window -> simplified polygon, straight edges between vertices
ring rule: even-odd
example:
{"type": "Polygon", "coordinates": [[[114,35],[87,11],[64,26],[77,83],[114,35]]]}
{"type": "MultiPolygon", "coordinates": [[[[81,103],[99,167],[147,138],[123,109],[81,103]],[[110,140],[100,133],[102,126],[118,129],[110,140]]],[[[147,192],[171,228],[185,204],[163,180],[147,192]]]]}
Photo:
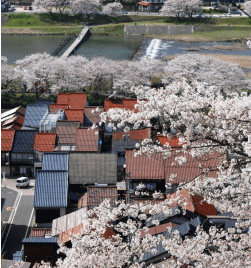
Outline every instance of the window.
{"type": "Polygon", "coordinates": [[[24,167],[20,167],[20,174],[26,174],[26,168],[24,167]]]}
{"type": "Polygon", "coordinates": [[[17,159],[17,154],[16,153],[12,153],[11,156],[11,160],[14,161],[17,159]]]}

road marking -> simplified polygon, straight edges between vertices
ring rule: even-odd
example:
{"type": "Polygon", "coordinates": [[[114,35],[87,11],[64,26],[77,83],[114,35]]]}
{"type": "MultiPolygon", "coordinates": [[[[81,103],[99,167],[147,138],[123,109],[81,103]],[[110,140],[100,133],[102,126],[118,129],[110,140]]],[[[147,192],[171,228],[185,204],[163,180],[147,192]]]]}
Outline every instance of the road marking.
{"type": "MultiPolygon", "coordinates": [[[[10,216],[10,220],[7,222],[10,224],[9,227],[6,237],[1,250],[1,254],[2,254],[6,243],[8,238],[8,236],[10,232],[11,226],[14,220],[14,218],[16,214],[17,209],[13,209],[10,216]]],[[[18,208],[20,201],[21,201],[22,193],[23,192],[19,191],[19,194],[15,201],[14,206],[12,207],[18,208]]]]}

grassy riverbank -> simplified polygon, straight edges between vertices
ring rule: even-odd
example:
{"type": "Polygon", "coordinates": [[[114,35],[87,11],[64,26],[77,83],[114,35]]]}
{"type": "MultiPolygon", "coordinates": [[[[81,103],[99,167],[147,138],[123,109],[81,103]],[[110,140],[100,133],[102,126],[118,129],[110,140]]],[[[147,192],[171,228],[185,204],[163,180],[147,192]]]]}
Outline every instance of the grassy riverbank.
{"type": "MultiPolygon", "coordinates": [[[[172,35],[161,35],[160,38],[172,40],[193,41],[241,41],[248,38],[251,38],[251,20],[248,18],[239,17],[223,18],[184,18],[180,20],[176,18],[170,18],[158,15],[154,16],[138,15],[126,16],[122,16],[114,18],[104,15],[97,14],[89,17],[88,19],[80,15],[76,16],[54,14],[54,16],[47,14],[33,14],[7,14],[8,21],[2,28],[2,34],[76,34],[80,32],[84,25],[88,24],[92,26],[91,30],[93,34],[110,35],[124,35],[124,25],[144,25],[194,25],[200,27],[200,30],[192,34],[172,35]],[[100,24],[102,25],[95,26],[95,24],[100,24]]],[[[157,36],[148,36],[152,38],[157,36]]]]}

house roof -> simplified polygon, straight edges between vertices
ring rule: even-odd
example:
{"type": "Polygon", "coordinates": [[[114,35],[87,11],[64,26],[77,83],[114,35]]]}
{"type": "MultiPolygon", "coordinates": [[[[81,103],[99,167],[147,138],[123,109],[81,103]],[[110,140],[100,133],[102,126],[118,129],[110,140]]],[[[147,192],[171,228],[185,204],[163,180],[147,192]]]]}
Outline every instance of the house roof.
{"type": "Polygon", "coordinates": [[[122,139],[126,136],[131,140],[143,140],[147,138],[151,138],[151,130],[150,128],[146,128],[144,129],[132,130],[128,132],[113,132],[113,136],[112,139],[117,140],[124,140],[122,139]]]}
{"type": "Polygon", "coordinates": [[[20,106],[15,108],[14,108],[1,113],[1,124],[6,120],[10,119],[11,118],[17,114],[24,115],[25,113],[25,108],[24,108],[20,106]]]}
{"type": "Polygon", "coordinates": [[[50,105],[50,112],[56,113],[60,110],[58,109],[63,110],[64,110],[69,108],[68,104],[60,104],[54,103],[50,105]]]}
{"type": "Polygon", "coordinates": [[[40,171],[39,169],[36,179],[35,191],[34,200],[34,208],[54,208],[67,207],[68,187],[68,172],[64,171],[40,171]]]}
{"type": "Polygon", "coordinates": [[[10,118],[5,121],[4,122],[2,125],[2,129],[10,129],[8,128],[17,129],[21,129],[22,126],[24,121],[24,117],[21,115],[18,114],[14,115],[14,116],[10,118]]]}
{"type": "Polygon", "coordinates": [[[157,137],[163,147],[167,142],[171,147],[182,147],[182,144],[179,143],[179,138],[177,137],[173,137],[175,138],[169,139],[169,138],[165,136],[158,135],[155,137],[157,137]]]}
{"type": "Polygon", "coordinates": [[[12,152],[15,153],[33,153],[34,151],[33,146],[34,148],[34,143],[36,132],[35,130],[16,130],[13,144],[12,152]]]}
{"type": "Polygon", "coordinates": [[[14,139],[15,131],[16,130],[11,129],[7,130],[3,129],[1,131],[1,151],[11,151],[12,149],[14,139]]]}
{"type": "Polygon", "coordinates": [[[73,92],[75,93],[60,93],[58,94],[57,103],[60,104],[66,104],[68,105],[70,109],[81,109],[85,108],[87,100],[87,94],[85,93],[77,93],[73,92]]]}
{"type": "Polygon", "coordinates": [[[35,243],[38,244],[48,244],[46,243],[52,244],[56,243],[57,245],[58,241],[58,237],[52,237],[48,238],[40,237],[28,237],[30,238],[25,238],[22,240],[22,244],[31,244],[35,243]]]}
{"type": "Polygon", "coordinates": [[[98,131],[96,129],[80,128],[78,130],[77,128],[76,145],[76,151],[87,152],[98,152],[99,148],[99,135],[94,134],[98,131]]]}
{"type": "MultiPolygon", "coordinates": [[[[194,178],[202,174],[204,170],[200,166],[200,162],[206,167],[216,167],[220,162],[220,154],[214,154],[208,155],[201,157],[192,158],[191,154],[177,153],[174,149],[171,153],[171,156],[164,160],[162,154],[155,154],[150,158],[147,154],[139,155],[136,157],[134,157],[134,152],[126,149],[126,173],[130,172],[131,180],[135,179],[139,180],[146,179],[164,179],[168,182],[174,183],[175,184],[189,181],[194,178]],[[187,161],[181,165],[176,161],[175,162],[176,157],[183,157],[185,156],[187,157],[187,161]],[[172,174],[177,176],[170,180],[172,174]]],[[[211,171],[207,173],[211,176],[216,176],[216,171],[211,171]]]]}
{"type": "Polygon", "coordinates": [[[53,171],[68,171],[68,160],[69,156],[68,153],[58,153],[54,152],[52,153],[44,153],[43,156],[42,166],[42,170],[53,171]]]}
{"type": "Polygon", "coordinates": [[[25,127],[38,128],[39,128],[42,120],[47,115],[49,111],[48,106],[41,106],[31,105],[27,105],[25,115],[23,126],[25,127]]]}
{"type": "Polygon", "coordinates": [[[56,133],[58,137],[58,145],[76,145],[77,130],[80,126],[80,122],[76,121],[58,121],[57,124],[56,129],[56,133]]]}
{"type": "Polygon", "coordinates": [[[93,113],[92,111],[96,109],[96,107],[86,107],[85,109],[84,107],[85,124],[91,125],[95,122],[97,125],[100,121],[100,115],[103,111],[104,113],[104,108],[99,107],[99,112],[94,111],[96,112],[93,113]]]}
{"type": "Polygon", "coordinates": [[[30,231],[30,233],[29,237],[45,237],[46,234],[50,234],[51,236],[52,228],[46,228],[32,227],[30,231]]]}
{"type": "Polygon", "coordinates": [[[86,153],[71,153],[69,157],[69,180],[70,184],[91,184],[100,183],[115,184],[117,181],[117,155],[115,154],[104,153],[100,154],[86,153]]]}
{"type": "MultiPolygon", "coordinates": [[[[179,206],[194,213],[195,212],[204,216],[213,215],[217,215],[217,212],[214,206],[204,201],[203,202],[203,198],[198,196],[191,196],[189,192],[185,190],[181,190],[178,195],[180,199],[179,200],[179,206]],[[188,203],[187,204],[185,207],[184,203],[188,203]]],[[[166,194],[167,199],[169,199],[173,198],[173,199],[177,198],[177,194],[175,191],[175,193],[167,195],[166,194]]],[[[176,202],[173,202],[172,206],[176,206],[178,205],[178,201],[174,201],[176,202]]]]}
{"type": "Polygon", "coordinates": [[[137,99],[124,99],[126,98],[118,99],[110,99],[106,98],[104,101],[104,110],[107,111],[112,108],[121,108],[128,109],[132,111],[137,111],[137,109],[135,109],[134,105],[137,104],[137,99]]]}
{"type": "Polygon", "coordinates": [[[73,212],[60,217],[53,220],[52,223],[52,236],[54,236],[66,231],[74,227],[79,225],[84,222],[86,213],[86,208],[82,208],[73,212]]]}
{"type": "Polygon", "coordinates": [[[150,228],[148,229],[150,230],[146,231],[142,230],[141,233],[141,237],[143,237],[147,234],[154,235],[162,233],[168,230],[166,229],[169,228],[173,228],[179,225],[176,224],[171,222],[168,223],[162,224],[161,224],[157,226],[154,226],[150,228]]]}
{"type": "Polygon", "coordinates": [[[56,137],[56,133],[45,133],[39,132],[41,133],[36,133],[34,144],[34,149],[41,152],[51,152],[53,151],[55,147],[56,137]]]}
{"type": "Polygon", "coordinates": [[[147,2],[140,2],[137,4],[141,5],[146,6],[152,6],[152,4],[147,2]]]}
{"type": "Polygon", "coordinates": [[[87,193],[79,200],[78,207],[82,207],[84,206],[88,208],[86,209],[91,209],[95,207],[100,205],[104,200],[109,199],[112,207],[115,207],[116,202],[118,198],[117,189],[117,187],[115,186],[89,186],[87,189],[87,193]]]}
{"type": "Polygon", "coordinates": [[[79,121],[82,125],[84,118],[84,109],[65,109],[65,111],[66,117],[68,121],[79,121]]]}

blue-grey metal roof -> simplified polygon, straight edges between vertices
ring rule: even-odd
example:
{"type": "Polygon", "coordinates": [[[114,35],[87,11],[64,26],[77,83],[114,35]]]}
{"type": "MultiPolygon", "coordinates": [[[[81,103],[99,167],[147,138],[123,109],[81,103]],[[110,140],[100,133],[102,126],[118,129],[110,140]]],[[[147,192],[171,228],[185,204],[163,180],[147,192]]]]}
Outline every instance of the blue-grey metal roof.
{"type": "Polygon", "coordinates": [[[37,106],[49,106],[53,103],[55,102],[52,100],[37,100],[34,105],[37,106]]]}
{"type": "Polygon", "coordinates": [[[218,218],[214,217],[216,218],[211,218],[210,217],[209,222],[214,225],[217,224],[224,224],[224,229],[228,230],[226,229],[231,228],[235,227],[235,223],[237,222],[237,219],[223,218],[218,217],[220,218],[218,218]]]}
{"type": "Polygon", "coordinates": [[[42,170],[52,171],[54,170],[63,171],[67,171],[69,170],[68,165],[68,160],[69,156],[68,153],[44,153],[43,157],[42,166],[42,170]]]}
{"type": "Polygon", "coordinates": [[[48,238],[40,237],[32,237],[28,238],[24,238],[22,241],[22,244],[35,243],[42,243],[40,244],[49,243],[57,243],[58,241],[58,237],[52,237],[48,238]]]}
{"type": "Polygon", "coordinates": [[[34,204],[34,208],[54,208],[67,207],[68,185],[68,172],[64,171],[41,171],[39,170],[37,175],[35,187],[34,204]]]}
{"type": "Polygon", "coordinates": [[[24,251],[16,251],[13,255],[13,261],[23,261],[23,259],[24,251]]]}
{"type": "Polygon", "coordinates": [[[34,151],[34,149],[33,149],[36,132],[35,130],[16,130],[15,133],[14,139],[12,152],[15,153],[33,153],[34,151]]]}
{"type": "Polygon", "coordinates": [[[48,106],[47,106],[28,105],[27,105],[25,114],[23,126],[26,127],[39,128],[40,126],[41,121],[45,118],[49,111],[49,110],[48,106]]]}

